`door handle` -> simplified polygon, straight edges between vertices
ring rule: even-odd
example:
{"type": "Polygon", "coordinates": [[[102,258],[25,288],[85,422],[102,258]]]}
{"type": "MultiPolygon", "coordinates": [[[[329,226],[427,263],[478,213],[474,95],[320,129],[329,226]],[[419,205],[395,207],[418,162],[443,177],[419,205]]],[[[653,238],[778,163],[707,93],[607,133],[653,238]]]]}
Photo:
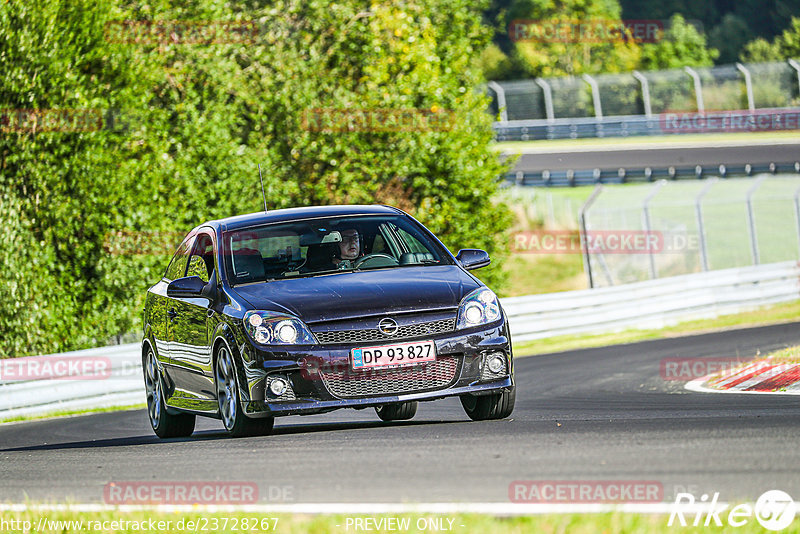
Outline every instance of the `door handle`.
{"type": "Polygon", "coordinates": [[[167,312],[167,315],[170,319],[174,319],[178,315],[177,311],[173,308],[172,308],[167,312]]]}

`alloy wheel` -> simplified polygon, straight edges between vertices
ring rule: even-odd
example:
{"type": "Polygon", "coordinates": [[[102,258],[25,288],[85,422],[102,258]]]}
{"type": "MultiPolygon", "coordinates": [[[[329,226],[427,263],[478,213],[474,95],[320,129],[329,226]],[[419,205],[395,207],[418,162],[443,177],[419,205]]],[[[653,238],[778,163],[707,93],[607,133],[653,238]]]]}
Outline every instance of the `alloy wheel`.
{"type": "Polygon", "coordinates": [[[216,378],[219,408],[221,417],[224,425],[227,430],[233,429],[236,419],[238,404],[238,398],[236,381],[232,358],[230,352],[224,347],[219,350],[216,367],[216,378]]]}
{"type": "Polygon", "coordinates": [[[149,349],[146,360],[146,370],[145,377],[146,397],[149,417],[153,429],[158,428],[161,420],[162,412],[162,401],[163,393],[155,356],[151,348],[149,349]]]}

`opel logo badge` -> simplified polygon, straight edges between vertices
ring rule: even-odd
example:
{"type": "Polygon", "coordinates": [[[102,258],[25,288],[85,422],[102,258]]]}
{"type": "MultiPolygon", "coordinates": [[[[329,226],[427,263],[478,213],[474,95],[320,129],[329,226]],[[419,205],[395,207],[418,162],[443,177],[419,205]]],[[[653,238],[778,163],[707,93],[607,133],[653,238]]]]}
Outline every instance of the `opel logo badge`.
{"type": "Polygon", "coordinates": [[[378,328],[384,335],[391,336],[397,333],[398,329],[398,326],[396,321],[390,318],[383,318],[378,324],[378,328]]]}

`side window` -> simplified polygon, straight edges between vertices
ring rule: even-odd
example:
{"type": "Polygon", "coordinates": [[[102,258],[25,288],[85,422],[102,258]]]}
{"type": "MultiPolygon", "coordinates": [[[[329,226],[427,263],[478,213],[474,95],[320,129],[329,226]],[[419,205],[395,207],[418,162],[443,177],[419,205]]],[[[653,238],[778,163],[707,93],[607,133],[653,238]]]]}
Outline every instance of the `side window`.
{"type": "Polygon", "coordinates": [[[165,278],[172,280],[183,277],[185,272],[188,260],[190,247],[194,241],[194,236],[186,239],[179,247],[169,265],[165,273],[165,278]]]}
{"type": "Polygon", "coordinates": [[[384,238],[381,234],[377,234],[374,239],[372,248],[371,253],[385,253],[392,254],[388,247],[384,238]]]}
{"type": "Polygon", "coordinates": [[[210,276],[214,269],[213,252],[213,243],[209,234],[202,233],[197,236],[193,250],[188,262],[188,267],[186,276],[198,276],[205,282],[209,282],[210,276]]]}
{"type": "Polygon", "coordinates": [[[429,251],[426,247],[421,244],[416,238],[401,228],[396,228],[399,235],[405,242],[411,252],[416,253],[428,253],[429,251]]]}

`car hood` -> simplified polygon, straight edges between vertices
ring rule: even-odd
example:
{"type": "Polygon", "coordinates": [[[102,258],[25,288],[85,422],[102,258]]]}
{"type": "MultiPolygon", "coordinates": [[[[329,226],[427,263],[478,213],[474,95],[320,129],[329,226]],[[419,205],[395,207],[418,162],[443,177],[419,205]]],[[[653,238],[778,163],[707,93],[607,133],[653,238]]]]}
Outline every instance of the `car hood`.
{"type": "Polygon", "coordinates": [[[481,285],[474,278],[455,265],[392,268],[357,272],[339,273],[302,278],[281,280],[235,287],[234,291],[257,309],[291,313],[308,323],[404,312],[457,307],[464,296],[481,285]]]}

